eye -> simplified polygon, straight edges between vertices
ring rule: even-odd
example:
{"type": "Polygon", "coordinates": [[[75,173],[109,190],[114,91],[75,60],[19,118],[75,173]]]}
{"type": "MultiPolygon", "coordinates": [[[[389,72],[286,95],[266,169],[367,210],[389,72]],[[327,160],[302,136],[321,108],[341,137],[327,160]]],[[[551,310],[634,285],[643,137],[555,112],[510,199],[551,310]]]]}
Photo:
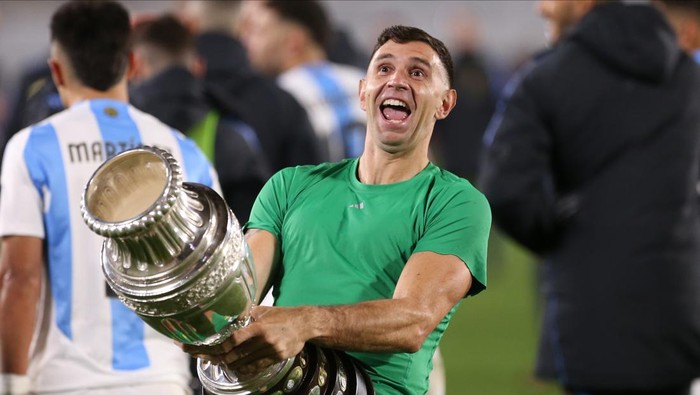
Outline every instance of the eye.
{"type": "Polygon", "coordinates": [[[385,73],[389,72],[389,67],[385,65],[381,65],[383,66],[379,66],[378,69],[379,73],[385,73]]]}
{"type": "Polygon", "coordinates": [[[425,75],[424,71],[419,69],[415,69],[411,71],[411,76],[416,77],[424,77],[425,75]]]}

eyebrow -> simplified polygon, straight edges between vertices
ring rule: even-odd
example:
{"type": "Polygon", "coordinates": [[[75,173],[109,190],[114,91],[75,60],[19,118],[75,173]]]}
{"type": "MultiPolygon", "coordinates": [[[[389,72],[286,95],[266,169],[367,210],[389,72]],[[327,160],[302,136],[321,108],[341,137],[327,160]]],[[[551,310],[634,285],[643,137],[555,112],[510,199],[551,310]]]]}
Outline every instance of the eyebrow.
{"type": "MultiPolygon", "coordinates": [[[[419,57],[411,57],[410,59],[415,62],[420,63],[429,68],[433,68],[432,67],[431,63],[423,58],[419,57]]],[[[382,54],[376,57],[375,61],[385,60],[386,59],[395,58],[394,54],[389,53],[385,53],[387,54],[382,54]]]]}

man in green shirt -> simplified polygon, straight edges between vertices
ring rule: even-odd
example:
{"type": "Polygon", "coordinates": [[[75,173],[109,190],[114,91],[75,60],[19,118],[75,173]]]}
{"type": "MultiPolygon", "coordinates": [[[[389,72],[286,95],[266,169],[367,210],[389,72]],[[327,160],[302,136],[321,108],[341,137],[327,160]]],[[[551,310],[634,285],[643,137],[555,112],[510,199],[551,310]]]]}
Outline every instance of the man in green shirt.
{"type": "Polygon", "coordinates": [[[486,287],[486,251],[491,218],[487,199],[468,182],[429,163],[428,148],[435,121],[445,118],[456,104],[456,92],[452,87],[452,61],[443,43],[419,29],[394,25],[383,32],[379,38],[364,80],[360,81],[360,102],[369,117],[364,151],[360,158],[325,164],[284,169],[271,178],[258,197],[245,233],[253,256],[260,286],[258,299],[274,284],[275,307],[256,307],[253,312],[254,323],[233,333],[227,341],[206,351],[199,347],[185,346],[192,354],[210,353],[206,358],[243,371],[254,371],[298,354],[306,342],[346,351],[364,363],[377,394],[424,394],[427,390],[432,357],[454,311],[464,297],[477,294],[486,287]]]}

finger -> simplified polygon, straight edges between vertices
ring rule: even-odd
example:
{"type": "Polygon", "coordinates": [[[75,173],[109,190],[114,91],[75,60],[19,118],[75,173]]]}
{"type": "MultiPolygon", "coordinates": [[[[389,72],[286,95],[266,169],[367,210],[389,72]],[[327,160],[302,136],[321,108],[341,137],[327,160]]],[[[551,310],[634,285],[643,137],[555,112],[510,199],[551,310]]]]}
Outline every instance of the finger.
{"type": "Polygon", "coordinates": [[[269,344],[263,342],[259,339],[253,339],[233,349],[229,352],[222,356],[223,362],[229,364],[240,360],[244,358],[251,360],[269,355],[271,347],[269,344]]]}
{"type": "Polygon", "coordinates": [[[248,364],[241,365],[235,368],[235,371],[239,372],[245,375],[250,375],[259,373],[270,366],[274,365],[275,363],[279,362],[274,359],[270,358],[263,358],[248,364]]]}
{"type": "Polygon", "coordinates": [[[218,355],[225,354],[225,352],[220,345],[209,345],[211,346],[198,345],[184,344],[182,347],[183,351],[189,354],[194,356],[197,354],[214,355],[218,355]]]}
{"type": "Polygon", "coordinates": [[[265,313],[271,309],[271,307],[267,306],[254,306],[251,310],[251,316],[253,320],[253,321],[257,321],[261,319],[261,317],[265,315],[265,313]]]}
{"type": "Polygon", "coordinates": [[[235,361],[232,363],[227,364],[228,368],[247,374],[259,371],[281,361],[279,357],[271,354],[251,354],[235,361]]]}
{"type": "Polygon", "coordinates": [[[261,330],[260,325],[254,322],[245,327],[232,332],[229,338],[224,342],[228,346],[238,347],[253,338],[259,335],[261,330]]]}

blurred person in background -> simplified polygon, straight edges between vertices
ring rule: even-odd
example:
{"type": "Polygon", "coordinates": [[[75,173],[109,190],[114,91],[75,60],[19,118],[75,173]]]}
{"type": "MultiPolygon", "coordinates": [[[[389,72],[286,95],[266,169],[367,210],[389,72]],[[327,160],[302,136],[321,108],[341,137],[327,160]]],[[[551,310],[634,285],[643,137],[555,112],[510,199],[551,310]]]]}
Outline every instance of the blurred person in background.
{"type": "Polygon", "coordinates": [[[452,116],[436,124],[435,138],[430,148],[436,160],[443,168],[471,181],[475,181],[482,144],[483,135],[495,109],[496,100],[490,71],[481,52],[481,41],[479,20],[476,15],[466,10],[462,10],[451,15],[453,23],[447,23],[451,30],[452,39],[454,43],[455,77],[455,88],[460,96],[452,116]]]}
{"type": "Polygon", "coordinates": [[[233,0],[208,1],[203,0],[179,2],[179,16],[195,32],[197,52],[204,64],[205,71],[204,75],[205,89],[212,106],[231,122],[237,123],[237,129],[263,150],[272,173],[288,166],[320,163],[322,159],[320,143],[316,137],[305,110],[292,96],[278,87],[274,82],[263,77],[251,68],[244,48],[238,39],[241,7],[241,1],[233,0]]]}
{"type": "Polygon", "coordinates": [[[4,142],[10,139],[15,133],[24,128],[40,121],[64,109],[56,87],[51,78],[51,71],[43,58],[40,64],[31,64],[27,70],[20,76],[20,81],[16,96],[13,98],[11,115],[7,120],[5,127],[6,132],[4,142]]]}
{"type": "Polygon", "coordinates": [[[321,346],[344,350],[363,363],[378,395],[426,394],[433,355],[453,315],[464,298],[477,294],[486,288],[486,256],[491,214],[485,197],[468,182],[430,163],[428,149],[435,122],[448,116],[456,101],[451,58],[443,43],[418,28],[395,26],[386,29],[378,38],[366,76],[359,85],[360,107],[367,113],[367,136],[362,156],[334,163],[288,168],[274,175],[259,194],[245,232],[254,259],[259,282],[258,299],[273,282],[275,286],[275,307],[254,307],[252,324],[233,333],[228,340],[214,347],[185,346],[186,351],[251,372],[299,353],[307,340],[321,346]]]}
{"type": "Polygon", "coordinates": [[[369,62],[368,55],[362,49],[358,47],[352,37],[350,30],[340,26],[331,26],[333,30],[325,48],[328,60],[334,63],[349,65],[362,69],[369,62]]]}
{"type": "MultiPolygon", "coordinates": [[[[19,78],[19,86],[9,102],[10,111],[7,118],[3,122],[3,132],[0,136],[0,152],[3,152],[7,143],[14,134],[26,127],[36,123],[64,109],[56,87],[51,77],[51,71],[43,57],[41,63],[31,63],[19,78]]],[[[0,153],[0,164],[2,157],[0,153]]]]}
{"type": "MultiPolygon", "coordinates": [[[[653,0],[652,3],[662,11],[675,31],[678,42],[681,48],[687,53],[698,63],[700,63],[700,1],[661,0],[653,0]]],[[[696,379],[693,383],[691,390],[691,395],[700,395],[700,379],[696,379]]]]}
{"type": "Polygon", "coordinates": [[[700,220],[697,185],[700,162],[700,70],[676,43],[672,28],[655,8],[645,4],[627,5],[616,1],[540,1],[537,8],[548,23],[548,36],[554,47],[526,66],[506,89],[504,100],[485,137],[485,156],[479,182],[491,204],[495,223],[522,245],[543,257],[543,285],[546,298],[536,372],[540,378],[555,379],[571,394],[604,394],[687,395],[700,369],[700,220]]]}
{"type": "Polygon", "coordinates": [[[136,23],[132,33],[132,48],[135,60],[135,70],[132,76],[131,102],[136,107],[178,130],[182,130],[198,144],[217,171],[224,198],[242,225],[247,221],[255,198],[270,175],[264,153],[249,142],[236,128],[236,124],[229,121],[211,106],[206,98],[203,84],[200,78],[206,66],[198,61],[194,35],[173,15],[164,15],[136,23]]]}
{"type": "Polygon", "coordinates": [[[249,19],[245,25],[249,31],[243,33],[245,46],[252,66],[259,71],[275,78],[279,86],[294,96],[306,109],[317,136],[322,143],[324,160],[335,161],[350,157],[358,157],[363,149],[366,117],[360,107],[357,95],[358,85],[364,74],[360,68],[328,62],[326,47],[332,31],[328,17],[320,2],[311,0],[291,2],[282,0],[276,1],[261,1],[249,0],[248,4],[254,4],[246,15],[249,19]]]}
{"type": "Polygon", "coordinates": [[[675,31],[680,47],[694,58],[696,62],[700,63],[700,1],[678,0],[652,0],[652,4],[656,5],[664,14],[675,31]]]}
{"type": "Polygon", "coordinates": [[[2,248],[0,255],[0,394],[82,394],[113,395],[146,394],[169,395],[189,393],[190,374],[187,357],[169,339],[147,326],[112,293],[105,282],[99,260],[103,238],[90,231],[81,218],[80,201],[84,188],[98,166],[121,151],[141,145],[156,145],[169,151],[184,167],[184,179],[218,188],[216,174],[195,144],[171,128],[128,104],[127,79],[133,59],[129,50],[130,21],[127,11],[116,2],[75,1],[62,4],[51,18],[51,55],[48,63],[65,110],[14,135],[6,147],[1,176],[0,229],[2,248]]]}

